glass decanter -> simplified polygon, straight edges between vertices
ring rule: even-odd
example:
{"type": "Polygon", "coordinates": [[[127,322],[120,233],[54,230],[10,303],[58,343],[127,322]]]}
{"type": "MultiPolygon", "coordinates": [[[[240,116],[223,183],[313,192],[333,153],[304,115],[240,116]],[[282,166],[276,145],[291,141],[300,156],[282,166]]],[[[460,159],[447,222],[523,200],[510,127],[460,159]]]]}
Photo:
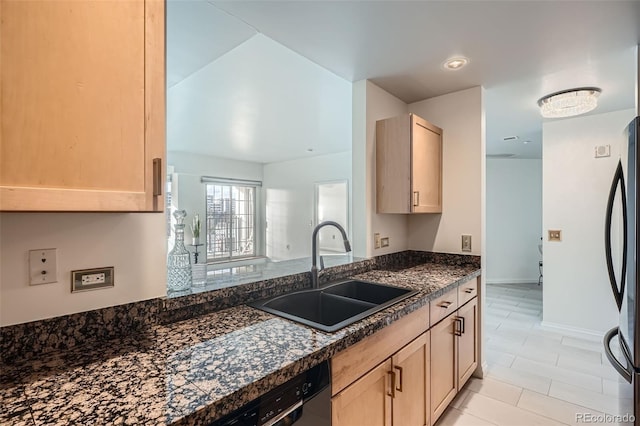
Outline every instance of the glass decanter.
{"type": "Polygon", "coordinates": [[[167,263],[168,271],[168,288],[170,292],[174,292],[188,290],[191,286],[192,281],[191,262],[191,254],[186,248],[184,244],[184,229],[185,227],[184,220],[187,214],[185,210],[178,210],[173,213],[176,220],[175,228],[175,241],[174,246],[168,255],[167,263]]]}

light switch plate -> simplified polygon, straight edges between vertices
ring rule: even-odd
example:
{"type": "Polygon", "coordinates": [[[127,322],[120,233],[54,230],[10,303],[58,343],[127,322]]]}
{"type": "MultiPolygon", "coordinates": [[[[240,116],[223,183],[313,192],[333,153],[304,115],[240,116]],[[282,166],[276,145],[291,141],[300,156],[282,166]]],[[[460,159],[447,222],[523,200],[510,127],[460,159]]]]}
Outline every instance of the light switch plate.
{"type": "Polygon", "coordinates": [[[389,237],[384,237],[380,239],[381,247],[388,247],[389,245],[389,237]]]}
{"type": "Polygon", "coordinates": [[[45,249],[29,250],[29,257],[30,285],[36,285],[57,282],[57,249],[53,248],[45,249]]]}
{"type": "Polygon", "coordinates": [[[374,249],[378,249],[381,247],[380,234],[378,233],[374,233],[374,249]]]}

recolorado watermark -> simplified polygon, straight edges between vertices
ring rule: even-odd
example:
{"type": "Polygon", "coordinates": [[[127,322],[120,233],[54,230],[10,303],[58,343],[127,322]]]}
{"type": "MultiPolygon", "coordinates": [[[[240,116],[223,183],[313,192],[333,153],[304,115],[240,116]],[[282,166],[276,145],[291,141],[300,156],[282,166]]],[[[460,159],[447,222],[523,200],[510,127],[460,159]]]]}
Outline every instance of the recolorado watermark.
{"type": "Polygon", "coordinates": [[[597,423],[601,424],[622,423],[633,423],[635,420],[635,416],[632,414],[615,415],[603,414],[581,413],[576,413],[576,422],[581,423],[597,423]]]}

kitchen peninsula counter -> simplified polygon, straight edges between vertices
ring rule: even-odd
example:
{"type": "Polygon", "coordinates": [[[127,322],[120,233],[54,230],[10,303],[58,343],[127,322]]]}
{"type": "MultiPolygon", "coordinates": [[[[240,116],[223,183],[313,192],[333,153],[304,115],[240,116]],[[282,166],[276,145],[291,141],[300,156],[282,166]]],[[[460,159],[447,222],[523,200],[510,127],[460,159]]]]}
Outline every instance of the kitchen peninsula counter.
{"type": "Polygon", "coordinates": [[[291,378],[425,305],[430,300],[463,283],[480,275],[479,262],[466,261],[464,256],[457,256],[458,261],[444,261],[440,254],[430,261],[406,268],[383,268],[358,274],[356,278],[419,290],[418,294],[334,333],[327,333],[242,305],[166,325],[155,325],[143,333],[88,346],[47,354],[9,366],[1,366],[0,399],[0,424],[17,425],[82,424],[154,424],[199,425],[208,423],[232,411],[291,378]]]}

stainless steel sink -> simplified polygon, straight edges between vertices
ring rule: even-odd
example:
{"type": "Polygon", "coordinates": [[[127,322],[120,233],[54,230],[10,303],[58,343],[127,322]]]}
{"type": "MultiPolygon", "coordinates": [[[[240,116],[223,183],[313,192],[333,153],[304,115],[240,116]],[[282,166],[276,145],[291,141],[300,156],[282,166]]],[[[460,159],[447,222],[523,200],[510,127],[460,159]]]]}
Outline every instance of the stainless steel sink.
{"type": "Polygon", "coordinates": [[[334,332],[417,293],[417,291],[387,285],[355,280],[348,280],[316,289],[297,292],[284,295],[251,303],[250,306],[327,332],[334,332]]]}

